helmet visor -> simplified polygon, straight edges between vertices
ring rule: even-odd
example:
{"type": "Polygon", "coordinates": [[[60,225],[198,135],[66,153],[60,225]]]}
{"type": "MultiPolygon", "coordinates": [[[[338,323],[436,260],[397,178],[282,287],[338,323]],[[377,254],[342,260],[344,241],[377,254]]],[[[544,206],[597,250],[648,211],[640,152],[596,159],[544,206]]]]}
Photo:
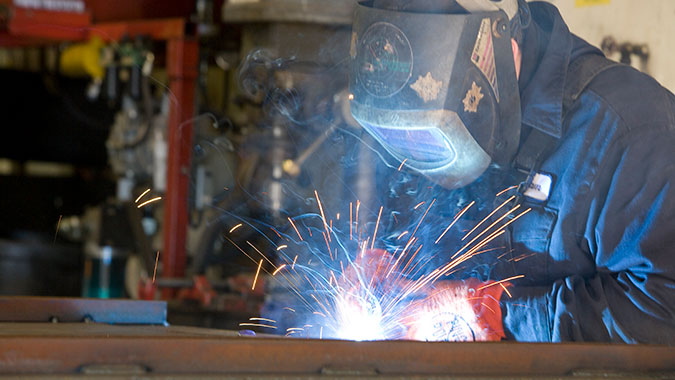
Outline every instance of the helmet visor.
{"type": "Polygon", "coordinates": [[[456,156],[456,152],[450,143],[440,130],[435,128],[400,129],[388,128],[371,125],[364,123],[364,126],[379,140],[386,143],[389,149],[395,156],[408,158],[414,162],[429,164],[445,165],[452,162],[456,156]]]}
{"type": "Polygon", "coordinates": [[[395,111],[362,106],[355,102],[351,107],[352,113],[357,121],[395,158],[409,167],[423,174],[435,182],[447,188],[455,188],[466,185],[476,179],[487,167],[491,161],[489,156],[474,139],[456,113],[448,110],[423,111],[395,111]]]}

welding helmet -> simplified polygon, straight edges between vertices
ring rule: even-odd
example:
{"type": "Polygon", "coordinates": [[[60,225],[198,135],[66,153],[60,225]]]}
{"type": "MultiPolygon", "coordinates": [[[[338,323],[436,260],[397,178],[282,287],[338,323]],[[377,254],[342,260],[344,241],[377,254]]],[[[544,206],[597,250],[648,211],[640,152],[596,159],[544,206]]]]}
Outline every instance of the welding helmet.
{"type": "Polygon", "coordinates": [[[360,3],[355,13],[350,53],[352,63],[350,81],[352,116],[400,163],[421,173],[433,181],[449,189],[465,186],[479,177],[491,162],[505,164],[511,161],[517,150],[520,136],[520,99],[511,42],[514,20],[519,14],[519,0],[408,0],[374,0],[360,3]]]}

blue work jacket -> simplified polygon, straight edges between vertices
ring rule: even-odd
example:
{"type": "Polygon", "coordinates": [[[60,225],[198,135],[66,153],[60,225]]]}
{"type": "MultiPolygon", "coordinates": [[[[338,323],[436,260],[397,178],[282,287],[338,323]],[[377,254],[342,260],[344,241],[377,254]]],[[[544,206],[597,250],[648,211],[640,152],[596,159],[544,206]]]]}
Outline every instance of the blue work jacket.
{"type": "MultiPolygon", "coordinates": [[[[513,282],[511,297],[505,294],[501,299],[505,332],[509,338],[521,341],[590,341],[675,344],[675,97],[652,78],[626,65],[608,65],[601,52],[570,32],[555,7],[546,3],[530,3],[534,28],[538,29],[541,49],[536,64],[527,75],[528,83],[521,90],[523,133],[529,131],[547,136],[539,140],[539,145],[549,145],[533,168],[517,168],[524,173],[535,171],[553,180],[547,199],[539,200],[523,197],[523,206],[533,208],[510,229],[511,260],[505,260],[494,275],[504,277],[525,273],[525,278],[513,282]],[[593,55],[597,57],[582,70],[572,70],[573,63],[593,55]],[[576,93],[570,94],[570,82],[576,82],[576,93]]],[[[540,148],[535,144],[520,149],[534,149],[540,148]]],[[[526,40],[523,54],[529,54],[526,40]]]]}

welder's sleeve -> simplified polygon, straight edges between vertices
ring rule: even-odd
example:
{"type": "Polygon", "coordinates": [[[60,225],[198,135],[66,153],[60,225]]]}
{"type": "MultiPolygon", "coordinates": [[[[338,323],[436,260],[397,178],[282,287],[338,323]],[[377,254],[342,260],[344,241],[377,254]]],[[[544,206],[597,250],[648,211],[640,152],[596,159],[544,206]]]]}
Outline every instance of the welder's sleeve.
{"type": "Polygon", "coordinates": [[[586,199],[588,216],[586,224],[566,232],[577,239],[580,249],[588,251],[596,265],[596,273],[589,276],[576,275],[554,281],[551,285],[538,287],[514,287],[511,291],[513,298],[502,298],[505,330],[509,338],[524,341],[593,341],[668,344],[675,344],[675,178],[675,133],[667,130],[642,130],[617,141],[611,155],[605,156],[586,199]]]}

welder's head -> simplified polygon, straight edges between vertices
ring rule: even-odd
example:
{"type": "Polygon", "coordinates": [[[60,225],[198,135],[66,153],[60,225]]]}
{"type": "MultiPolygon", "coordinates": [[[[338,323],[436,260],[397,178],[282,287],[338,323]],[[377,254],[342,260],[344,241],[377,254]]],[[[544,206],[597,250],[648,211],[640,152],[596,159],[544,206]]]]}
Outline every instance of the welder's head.
{"type": "Polygon", "coordinates": [[[350,53],[352,60],[350,87],[353,98],[351,105],[352,116],[396,159],[446,188],[457,188],[471,183],[482,174],[491,162],[505,164],[511,161],[517,149],[520,135],[520,99],[511,40],[520,41],[529,14],[525,0],[373,0],[360,3],[355,14],[350,53]]]}

